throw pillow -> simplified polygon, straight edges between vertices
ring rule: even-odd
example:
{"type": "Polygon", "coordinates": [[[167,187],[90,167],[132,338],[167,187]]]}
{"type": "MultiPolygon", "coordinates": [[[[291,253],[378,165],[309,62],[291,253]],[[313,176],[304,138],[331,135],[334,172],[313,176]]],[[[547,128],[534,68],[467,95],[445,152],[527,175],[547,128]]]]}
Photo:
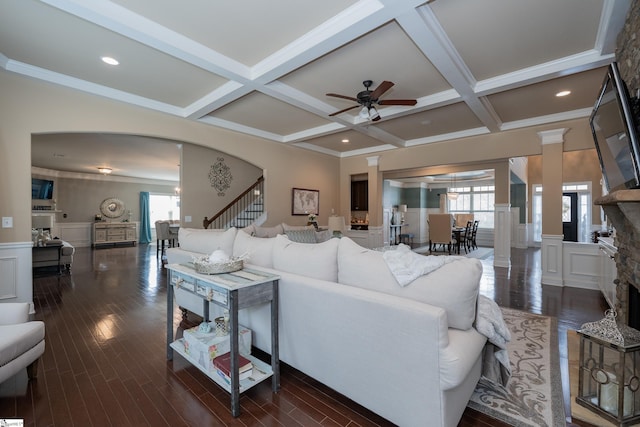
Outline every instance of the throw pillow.
{"type": "Polygon", "coordinates": [[[275,237],[279,234],[283,234],[283,228],[281,224],[271,227],[263,227],[255,226],[255,231],[254,236],[264,238],[275,237]]]}
{"type": "Polygon", "coordinates": [[[479,284],[482,273],[482,264],[477,260],[458,256],[455,260],[428,274],[421,276],[404,287],[400,286],[384,261],[383,252],[375,251],[363,247],[346,237],[340,239],[331,239],[340,241],[338,252],[338,283],[355,286],[376,291],[403,297],[440,307],[446,310],[449,327],[464,330],[470,329],[475,321],[477,300],[479,292],[479,284]]]}
{"type": "Polygon", "coordinates": [[[337,264],[336,260],[338,249],[338,245],[339,239],[331,239],[322,243],[313,244],[293,242],[283,235],[278,235],[275,240],[273,254],[273,268],[275,269],[308,277],[335,282],[337,281],[337,264]]]}
{"type": "Polygon", "coordinates": [[[245,260],[247,263],[268,268],[273,268],[273,258],[272,256],[275,238],[260,238],[251,236],[243,232],[238,232],[236,235],[235,242],[233,248],[233,256],[248,256],[245,260]]]}
{"type": "Polygon", "coordinates": [[[196,229],[180,227],[178,234],[178,239],[180,243],[180,249],[187,251],[208,255],[219,249],[224,251],[227,255],[231,255],[233,251],[233,246],[236,234],[236,228],[231,228],[226,230],[216,229],[196,229]]]}
{"type": "Polygon", "coordinates": [[[286,236],[292,241],[302,243],[316,243],[316,233],[314,229],[308,229],[304,230],[285,230],[286,236]]]}
{"type": "Polygon", "coordinates": [[[255,235],[255,225],[253,224],[249,225],[249,226],[239,229],[239,231],[242,231],[251,236],[255,235]]]}

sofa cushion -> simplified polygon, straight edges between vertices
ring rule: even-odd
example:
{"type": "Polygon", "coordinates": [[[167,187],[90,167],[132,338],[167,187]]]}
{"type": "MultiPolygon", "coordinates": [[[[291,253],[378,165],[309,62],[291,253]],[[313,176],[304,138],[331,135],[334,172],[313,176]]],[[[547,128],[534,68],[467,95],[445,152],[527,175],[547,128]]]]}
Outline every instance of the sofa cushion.
{"type": "Polygon", "coordinates": [[[180,248],[187,251],[200,253],[205,255],[209,255],[218,249],[223,250],[226,254],[231,255],[233,251],[233,246],[237,230],[236,228],[231,228],[226,230],[216,229],[196,229],[180,227],[178,234],[178,239],[180,243],[180,248]]]}
{"type": "Polygon", "coordinates": [[[338,261],[338,282],[342,284],[356,286],[403,297],[419,301],[446,309],[449,327],[465,330],[471,328],[475,319],[477,299],[479,291],[479,283],[482,273],[482,264],[476,259],[458,257],[453,261],[430,273],[419,277],[405,287],[400,286],[384,261],[382,252],[367,249],[357,244],[347,237],[339,238],[338,261]]]}
{"type": "Polygon", "coordinates": [[[273,267],[274,269],[322,280],[336,282],[338,273],[336,260],[338,249],[338,239],[331,239],[325,242],[312,244],[293,242],[283,235],[278,235],[275,240],[273,254],[273,267]]]}
{"type": "Polygon", "coordinates": [[[41,321],[29,321],[31,322],[9,325],[0,325],[0,367],[29,350],[43,340],[45,336],[45,324],[41,321]]]}
{"type": "Polygon", "coordinates": [[[448,345],[440,350],[440,382],[443,390],[453,389],[462,383],[465,379],[482,352],[487,339],[473,328],[465,331],[454,329],[448,330],[448,345]]]}
{"type": "Polygon", "coordinates": [[[266,238],[275,237],[279,234],[282,234],[284,231],[281,223],[277,225],[272,227],[264,227],[254,226],[254,236],[262,238],[266,238]]]}
{"type": "Polygon", "coordinates": [[[292,241],[300,243],[317,243],[316,235],[316,231],[313,229],[302,229],[300,230],[285,230],[286,236],[292,241]]]}
{"type": "Polygon", "coordinates": [[[299,226],[291,225],[284,223],[282,223],[283,230],[285,234],[289,231],[296,230],[315,230],[315,227],[312,225],[299,226]]]}
{"type": "Polygon", "coordinates": [[[316,239],[316,243],[319,243],[324,242],[332,238],[332,234],[333,234],[331,230],[324,230],[322,231],[316,231],[315,233],[316,239]]]}
{"type": "Polygon", "coordinates": [[[233,248],[233,256],[247,256],[246,262],[259,266],[269,268],[273,268],[273,249],[275,241],[275,238],[260,238],[251,236],[243,232],[238,232],[236,235],[235,242],[233,248]]]}

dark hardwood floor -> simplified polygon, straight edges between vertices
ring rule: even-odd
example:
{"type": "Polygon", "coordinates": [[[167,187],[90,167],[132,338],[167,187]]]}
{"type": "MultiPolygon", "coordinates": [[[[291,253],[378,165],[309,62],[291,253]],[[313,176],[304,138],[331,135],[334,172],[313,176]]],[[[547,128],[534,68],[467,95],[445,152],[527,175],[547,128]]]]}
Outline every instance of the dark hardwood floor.
{"type": "MultiPolygon", "coordinates": [[[[0,418],[22,418],[27,426],[297,426],[385,426],[391,424],[287,365],[282,365],[281,392],[272,394],[268,380],[241,395],[241,417],[233,419],[229,410],[230,396],[176,354],[173,362],[166,362],[166,273],[157,259],[155,246],[141,245],[136,247],[125,247],[98,249],[77,248],[71,273],[58,276],[54,272],[37,271],[34,278],[35,318],[46,322],[46,351],[41,359],[37,379],[27,383],[25,371],[0,385],[0,418]]],[[[485,270],[480,291],[497,301],[499,305],[557,317],[565,403],[569,415],[566,330],[579,328],[582,323],[603,318],[605,303],[599,292],[540,285],[540,251],[535,249],[519,250],[512,250],[512,268],[493,268],[493,258],[483,260],[485,270]]],[[[466,410],[460,426],[498,426],[503,424],[474,411],[466,410]]],[[[179,330],[181,317],[177,307],[174,314],[174,323],[179,330]]]]}

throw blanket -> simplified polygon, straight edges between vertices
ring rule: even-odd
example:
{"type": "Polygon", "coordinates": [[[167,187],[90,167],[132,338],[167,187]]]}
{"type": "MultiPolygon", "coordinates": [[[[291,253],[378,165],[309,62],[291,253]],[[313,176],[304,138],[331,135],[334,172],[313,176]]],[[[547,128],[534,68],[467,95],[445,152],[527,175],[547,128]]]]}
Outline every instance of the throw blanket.
{"type": "Polygon", "coordinates": [[[492,381],[505,386],[507,383],[511,374],[511,368],[507,348],[507,344],[511,339],[511,334],[505,322],[499,306],[492,300],[480,294],[478,301],[478,307],[475,326],[478,331],[489,339],[484,350],[482,375],[492,381]]]}
{"type": "Polygon", "coordinates": [[[425,256],[413,252],[409,246],[401,243],[395,250],[388,250],[383,253],[383,259],[399,284],[404,287],[412,282],[419,277],[427,274],[458,258],[454,256],[425,256]]]}

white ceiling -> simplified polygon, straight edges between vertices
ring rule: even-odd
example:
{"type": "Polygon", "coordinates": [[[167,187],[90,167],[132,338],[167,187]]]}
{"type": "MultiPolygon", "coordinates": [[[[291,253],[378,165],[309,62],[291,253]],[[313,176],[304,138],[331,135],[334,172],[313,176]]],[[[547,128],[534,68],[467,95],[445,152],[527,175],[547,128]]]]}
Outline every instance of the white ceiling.
{"type": "MultiPolygon", "coordinates": [[[[604,74],[603,67],[614,59],[616,37],[624,23],[630,0],[402,0],[243,0],[191,0],[186,2],[171,0],[1,0],[0,5],[0,66],[5,70],[147,108],[274,141],[342,157],[394,149],[589,116],[604,74]],[[325,96],[329,92],[355,97],[367,79],[373,80],[373,89],[385,79],[396,83],[381,99],[416,98],[416,106],[380,106],[381,121],[369,122],[357,117],[358,108],[333,117],[328,115],[356,104],[351,101],[325,96]],[[99,60],[105,54],[120,60],[120,66],[108,66],[99,60]],[[572,90],[572,94],[561,99],[553,96],[560,90],[572,90]]],[[[60,144],[66,138],[52,137],[60,144]]],[[[50,146],[52,150],[74,150],[50,146]]],[[[40,135],[44,144],[49,136],[40,135]]]]}

